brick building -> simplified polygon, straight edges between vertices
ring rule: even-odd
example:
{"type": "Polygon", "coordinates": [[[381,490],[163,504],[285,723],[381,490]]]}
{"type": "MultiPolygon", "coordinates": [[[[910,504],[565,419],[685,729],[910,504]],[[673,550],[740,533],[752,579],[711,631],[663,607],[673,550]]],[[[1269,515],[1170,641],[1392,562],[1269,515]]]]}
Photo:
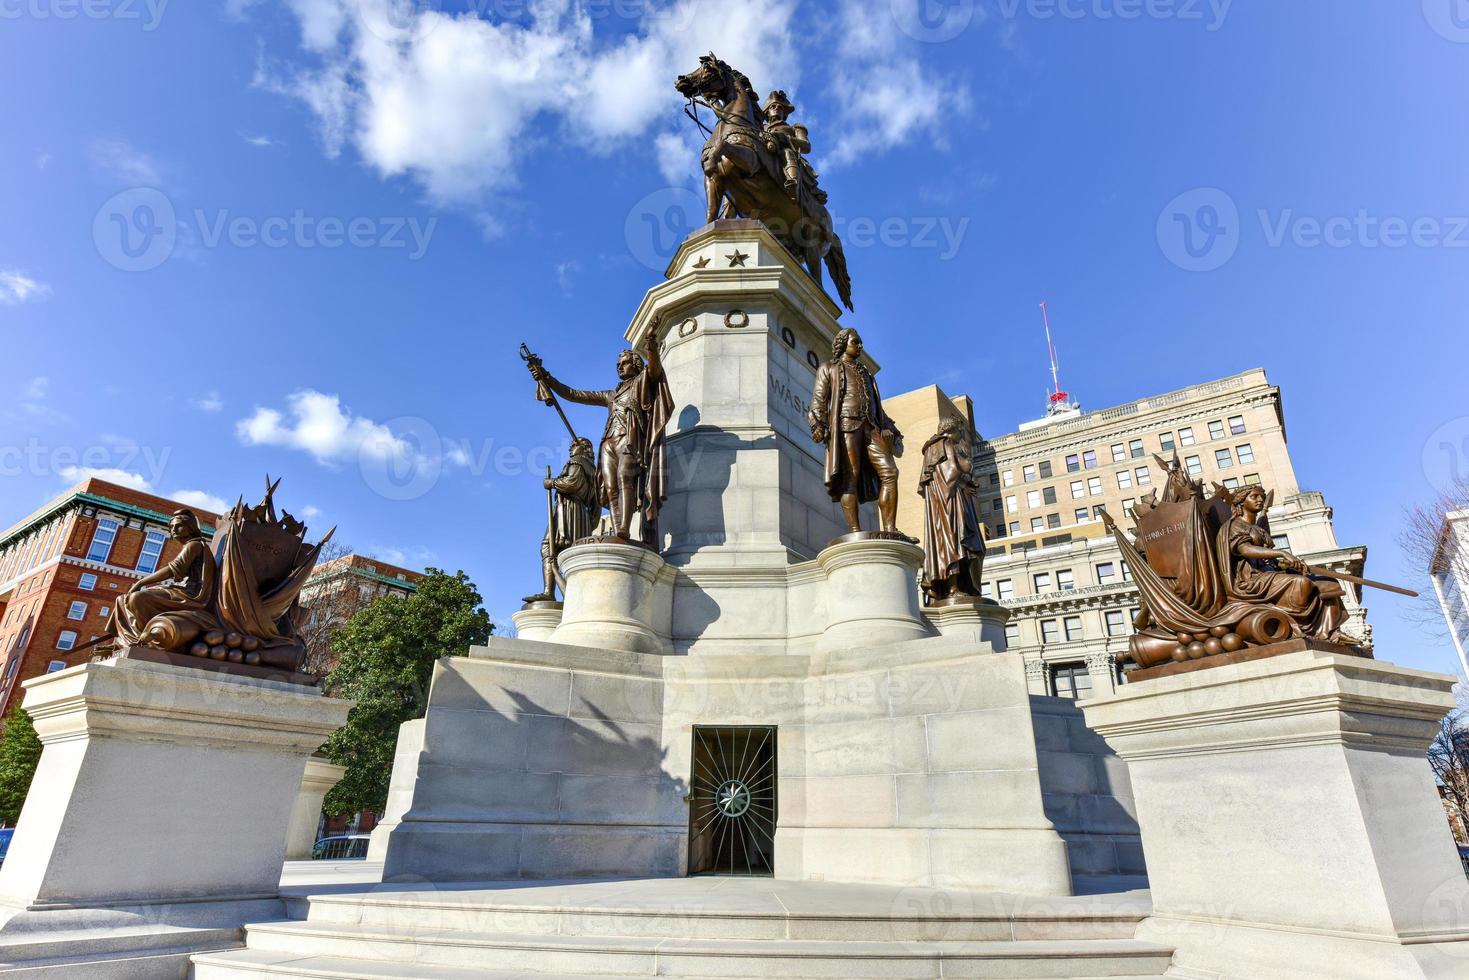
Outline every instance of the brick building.
{"type": "MultiPolygon", "coordinates": [[[[0,535],[0,671],[0,709],[7,713],[20,699],[24,680],[89,661],[96,651],[81,647],[103,634],[115,600],[138,579],[174,559],[180,546],[167,536],[168,520],[184,504],[91,478],[67,491],[0,535]]],[[[211,536],[219,516],[193,507],[205,536],[211,536]]]]}
{"type": "Polygon", "coordinates": [[[308,650],[306,672],[323,676],[335,667],[337,658],[330,648],[331,637],[355,614],[378,598],[387,595],[408,596],[416,590],[417,582],[424,577],[422,573],[393,565],[365,555],[347,554],[318,565],[301,591],[301,602],[305,614],[301,618],[301,633],[308,650]]]}

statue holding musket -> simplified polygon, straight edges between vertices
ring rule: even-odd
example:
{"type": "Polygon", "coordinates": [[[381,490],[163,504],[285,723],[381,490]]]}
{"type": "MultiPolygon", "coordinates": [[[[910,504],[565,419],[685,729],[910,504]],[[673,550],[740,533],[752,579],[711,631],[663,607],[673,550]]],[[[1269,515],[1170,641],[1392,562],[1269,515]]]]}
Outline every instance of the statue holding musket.
{"type": "Polygon", "coordinates": [[[859,508],[861,503],[878,500],[880,532],[897,535],[898,471],[896,460],[902,453],[901,434],[884,410],[875,380],[861,361],[863,342],[854,328],[841,329],[833,340],[832,359],[818,368],[808,420],[814,442],[825,444],[825,482],[831,499],[839,501],[850,532],[861,532],[859,508]]]}
{"type": "Polygon", "coordinates": [[[597,475],[592,444],[588,439],[577,437],[572,442],[570,458],[560,475],[553,478],[548,467],[544,486],[548,493],[548,529],[541,546],[542,569],[544,590],[540,594],[524,597],[525,604],[556,601],[555,589],[557,584],[556,563],[560,553],[578,540],[591,536],[594,532],[600,511],[597,493],[597,475]]]}
{"type": "Polygon", "coordinates": [[[522,350],[529,369],[538,384],[538,397],[555,405],[555,394],[575,403],[607,407],[609,413],[601,442],[597,467],[597,501],[611,512],[614,534],[619,539],[630,540],[633,515],[642,515],[640,534],[642,544],[657,547],[657,515],[666,496],[665,431],[674,405],[661,362],[661,349],[654,325],[641,353],[625,349],[617,360],[618,386],[603,390],[571,389],[546,371],[539,358],[522,350]]]}
{"type": "Polygon", "coordinates": [[[932,602],[979,597],[985,546],[983,525],[977,517],[978,485],[973,475],[971,427],[965,418],[953,416],[941,421],[938,431],[923,447],[923,465],[918,491],[925,501],[924,546],[921,587],[932,602]]]}

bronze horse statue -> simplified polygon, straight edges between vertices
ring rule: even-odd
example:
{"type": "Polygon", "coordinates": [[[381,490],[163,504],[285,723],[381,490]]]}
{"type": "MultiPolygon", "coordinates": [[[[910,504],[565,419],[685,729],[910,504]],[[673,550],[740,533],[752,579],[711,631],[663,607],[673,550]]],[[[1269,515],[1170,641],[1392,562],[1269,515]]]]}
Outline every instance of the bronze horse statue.
{"type": "Polygon", "coordinates": [[[747,78],[711,53],[701,57],[698,69],[677,79],[675,88],[691,102],[702,99],[715,113],[718,120],[701,154],[708,204],[706,222],[737,215],[761,221],[793,256],[803,263],[819,286],[822,282],[821,264],[824,260],[843,305],[852,310],[851,285],[842,244],[833,227],[831,217],[820,196],[803,191],[794,198],[785,190],[779,150],[762,125],[758,95],[747,78]]]}

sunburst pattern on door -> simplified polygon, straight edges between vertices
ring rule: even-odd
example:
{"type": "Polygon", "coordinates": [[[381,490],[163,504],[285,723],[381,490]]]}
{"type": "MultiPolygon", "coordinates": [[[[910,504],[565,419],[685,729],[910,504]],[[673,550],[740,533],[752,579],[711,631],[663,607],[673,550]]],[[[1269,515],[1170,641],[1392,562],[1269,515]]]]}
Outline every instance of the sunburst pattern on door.
{"type": "Polygon", "coordinates": [[[693,730],[693,768],[690,801],[690,874],[772,875],[777,807],[776,731],[775,727],[697,727],[693,730]]]}

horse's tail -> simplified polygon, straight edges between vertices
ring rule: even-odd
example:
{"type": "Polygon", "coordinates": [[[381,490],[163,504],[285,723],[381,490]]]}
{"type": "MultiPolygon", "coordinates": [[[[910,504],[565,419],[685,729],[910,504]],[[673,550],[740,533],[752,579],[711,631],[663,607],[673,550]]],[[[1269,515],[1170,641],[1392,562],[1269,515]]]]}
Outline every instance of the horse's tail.
{"type": "Polygon", "coordinates": [[[830,247],[825,256],[825,263],[834,285],[843,304],[849,311],[854,311],[851,295],[851,283],[841,239],[833,232],[830,236],[830,247]]]}

